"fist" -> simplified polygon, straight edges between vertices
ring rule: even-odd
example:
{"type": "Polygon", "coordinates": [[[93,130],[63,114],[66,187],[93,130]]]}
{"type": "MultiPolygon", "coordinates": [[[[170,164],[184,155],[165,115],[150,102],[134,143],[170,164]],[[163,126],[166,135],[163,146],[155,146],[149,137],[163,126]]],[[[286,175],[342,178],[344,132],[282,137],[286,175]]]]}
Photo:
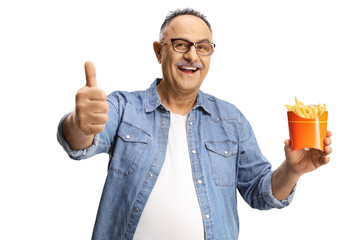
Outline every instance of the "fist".
{"type": "Polygon", "coordinates": [[[108,117],[107,112],[109,107],[106,101],[106,93],[102,89],[98,88],[96,78],[96,71],[93,63],[88,61],[85,64],[86,84],[83,88],[79,89],[76,95],[76,104],[74,114],[75,119],[75,123],[77,127],[80,131],[86,135],[92,135],[100,133],[104,130],[108,117]]]}

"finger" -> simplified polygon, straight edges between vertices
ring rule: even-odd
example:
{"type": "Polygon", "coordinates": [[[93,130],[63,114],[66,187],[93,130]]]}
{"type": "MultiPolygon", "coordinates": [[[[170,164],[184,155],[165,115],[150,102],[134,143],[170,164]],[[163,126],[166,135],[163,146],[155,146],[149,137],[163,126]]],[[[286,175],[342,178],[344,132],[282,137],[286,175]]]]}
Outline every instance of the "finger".
{"type": "Polygon", "coordinates": [[[109,107],[108,103],[107,102],[97,101],[89,101],[88,103],[84,104],[76,104],[76,111],[78,116],[81,120],[88,121],[87,119],[90,115],[95,114],[107,114],[109,107]]]}
{"type": "Polygon", "coordinates": [[[92,114],[89,116],[89,120],[91,123],[91,125],[101,125],[106,123],[108,119],[108,115],[106,113],[102,113],[100,114],[92,114]]]}
{"type": "Polygon", "coordinates": [[[321,165],[324,165],[329,163],[330,161],[330,157],[328,156],[323,156],[321,160],[321,165]]]}
{"type": "Polygon", "coordinates": [[[324,143],[326,146],[330,146],[332,142],[331,138],[327,137],[326,139],[325,137],[324,143]]]}
{"type": "Polygon", "coordinates": [[[88,115],[94,113],[107,113],[109,106],[107,102],[103,101],[89,101],[85,104],[78,104],[77,107],[77,111],[86,115],[88,115]]]}
{"type": "Polygon", "coordinates": [[[109,106],[107,102],[105,101],[92,101],[91,104],[91,108],[93,113],[107,113],[107,112],[109,108],[109,106]]]}
{"type": "Polygon", "coordinates": [[[88,98],[91,100],[100,101],[106,101],[106,94],[102,89],[98,88],[89,88],[87,94],[88,94],[88,98]]]}
{"type": "Polygon", "coordinates": [[[325,146],[324,149],[324,154],[328,155],[332,153],[332,148],[328,146],[325,146]]]}
{"type": "Polygon", "coordinates": [[[102,90],[98,88],[94,88],[84,87],[80,89],[79,90],[76,94],[75,98],[77,105],[78,103],[82,104],[86,104],[90,101],[95,101],[106,102],[106,93],[102,90]]]}
{"type": "Polygon", "coordinates": [[[91,61],[87,61],[86,63],[85,61],[85,68],[86,82],[86,86],[91,87],[97,87],[96,75],[96,71],[94,65],[91,61]]]}
{"type": "Polygon", "coordinates": [[[326,136],[327,137],[331,137],[332,136],[332,132],[331,131],[327,131],[326,136]]]}
{"type": "Polygon", "coordinates": [[[100,124],[98,125],[93,125],[89,128],[91,133],[94,134],[98,134],[102,132],[105,128],[105,124],[100,124]]]}

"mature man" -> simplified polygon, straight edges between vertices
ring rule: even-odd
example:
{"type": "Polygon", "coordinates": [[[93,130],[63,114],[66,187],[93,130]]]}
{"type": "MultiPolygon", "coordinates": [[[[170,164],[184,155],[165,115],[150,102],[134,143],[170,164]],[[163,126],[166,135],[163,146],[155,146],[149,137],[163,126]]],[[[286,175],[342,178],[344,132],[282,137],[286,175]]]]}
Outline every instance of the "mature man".
{"type": "Polygon", "coordinates": [[[239,230],[236,196],[236,188],[250,206],[260,209],[281,208],[289,205],[294,193],[294,186],[301,175],[329,162],[331,150],[330,131],[325,141],[325,151],[311,150],[290,151],[289,139],[285,141],[285,151],[286,159],[278,169],[273,172],[270,164],[261,153],[250,125],[244,116],[235,106],[204,93],[199,89],[209,70],[211,56],[214,51],[211,26],[202,14],[190,9],[183,9],[170,13],[161,28],[160,41],[155,41],[153,45],[156,56],[162,68],[163,77],[154,81],[147,91],[127,92],[114,92],[108,96],[97,87],[95,68],[91,62],[85,62],[86,85],[77,92],[75,110],[60,121],[58,132],[58,139],[71,158],[80,159],[87,158],[106,151],[110,156],[109,169],[101,200],[92,239],[167,239],[237,239],[239,230]]]}

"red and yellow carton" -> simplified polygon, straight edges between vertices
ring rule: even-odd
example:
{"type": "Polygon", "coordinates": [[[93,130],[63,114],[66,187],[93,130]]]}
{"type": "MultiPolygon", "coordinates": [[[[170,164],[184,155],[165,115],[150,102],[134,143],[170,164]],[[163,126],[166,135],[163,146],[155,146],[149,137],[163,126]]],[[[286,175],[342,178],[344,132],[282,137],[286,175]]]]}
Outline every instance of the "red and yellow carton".
{"type": "Polygon", "coordinates": [[[292,106],[287,104],[285,105],[289,111],[287,113],[288,119],[291,150],[297,150],[305,148],[313,148],[318,149],[322,151],[324,150],[324,141],[326,137],[327,129],[328,111],[326,111],[326,104],[310,105],[305,105],[301,102],[295,97],[296,104],[292,106]]]}
{"type": "Polygon", "coordinates": [[[287,111],[289,130],[291,149],[293,150],[297,150],[305,148],[313,148],[318,149],[322,151],[324,150],[324,141],[326,137],[328,115],[328,111],[324,111],[321,115],[315,118],[304,118],[297,115],[292,111],[287,111]]]}

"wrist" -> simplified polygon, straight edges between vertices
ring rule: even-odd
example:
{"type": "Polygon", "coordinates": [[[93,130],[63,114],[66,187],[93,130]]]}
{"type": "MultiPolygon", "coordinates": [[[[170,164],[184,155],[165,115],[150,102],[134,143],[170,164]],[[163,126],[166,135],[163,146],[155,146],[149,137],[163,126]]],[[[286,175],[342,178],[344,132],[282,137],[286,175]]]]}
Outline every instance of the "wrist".
{"type": "Polygon", "coordinates": [[[303,174],[302,172],[298,171],[296,167],[286,159],[283,163],[282,166],[284,170],[284,172],[288,175],[293,178],[300,178],[303,174]]]}
{"type": "Polygon", "coordinates": [[[64,121],[68,121],[67,122],[66,124],[70,127],[67,128],[71,129],[71,132],[76,133],[80,138],[80,136],[83,137],[89,136],[86,134],[81,130],[78,118],[76,116],[76,111],[74,108],[73,112],[71,112],[67,119],[64,121]]]}
{"type": "Polygon", "coordinates": [[[287,161],[284,161],[281,165],[274,173],[272,177],[272,189],[274,197],[281,201],[287,198],[293,189],[299,179],[301,175],[301,174],[297,173],[294,169],[287,165],[287,161]]]}

